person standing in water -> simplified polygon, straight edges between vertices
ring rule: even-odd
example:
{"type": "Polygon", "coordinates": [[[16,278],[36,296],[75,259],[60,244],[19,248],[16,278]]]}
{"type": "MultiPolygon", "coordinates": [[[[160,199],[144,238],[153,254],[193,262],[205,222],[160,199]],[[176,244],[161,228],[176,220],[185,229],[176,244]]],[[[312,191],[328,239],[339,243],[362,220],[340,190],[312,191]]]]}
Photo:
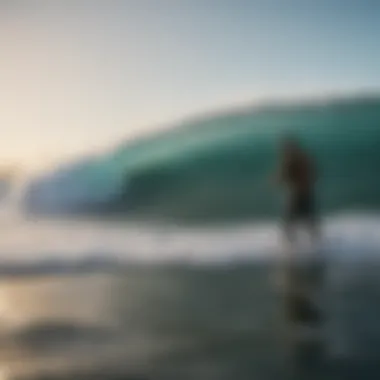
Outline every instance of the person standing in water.
{"type": "Polygon", "coordinates": [[[319,239],[319,231],[316,212],[315,187],[317,176],[315,165],[311,155],[306,152],[295,138],[291,137],[286,137],[281,143],[280,151],[279,168],[276,174],[276,182],[281,185],[285,186],[288,192],[286,202],[284,217],[284,230],[286,239],[289,243],[293,243],[295,238],[295,228],[297,223],[301,222],[307,227],[313,244],[319,239]]]}

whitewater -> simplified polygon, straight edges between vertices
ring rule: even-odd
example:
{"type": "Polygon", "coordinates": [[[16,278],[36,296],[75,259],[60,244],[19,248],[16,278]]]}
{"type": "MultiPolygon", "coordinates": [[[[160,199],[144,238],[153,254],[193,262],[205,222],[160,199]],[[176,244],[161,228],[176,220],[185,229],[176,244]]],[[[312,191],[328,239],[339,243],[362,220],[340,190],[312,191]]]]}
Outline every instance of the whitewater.
{"type": "MultiPolygon", "coordinates": [[[[281,232],[279,223],[274,221],[203,227],[62,218],[33,218],[3,204],[1,224],[2,234],[0,241],[1,267],[34,267],[33,272],[22,275],[0,278],[0,372],[4,379],[80,379],[174,380],[178,379],[223,380],[234,378],[245,380],[255,377],[264,380],[286,379],[287,374],[283,367],[276,320],[280,305],[272,283],[273,269],[281,252],[281,232]],[[81,262],[85,259],[117,263],[118,271],[97,270],[62,274],[59,268],[67,263],[81,262]],[[47,263],[53,264],[48,271],[39,271],[47,263]]],[[[329,368],[319,368],[321,380],[331,373],[334,378],[376,380],[379,374],[378,366],[380,339],[378,297],[380,265],[380,219],[378,215],[344,213],[324,217],[323,222],[323,252],[328,262],[328,322],[329,368]]]]}
{"type": "MultiPolygon", "coordinates": [[[[261,259],[273,259],[282,254],[282,239],[281,222],[277,220],[270,220],[263,222],[246,222],[223,225],[191,226],[176,224],[136,221],[85,219],[64,217],[60,218],[33,217],[24,213],[20,205],[20,195],[24,192],[20,188],[9,195],[8,199],[3,201],[0,208],[0,223],[2,234],[0,241],[0,258],[3,263],[57,259],[63,262],[102,257],[128,263],[171,263],[216,264],[261,259]]],[[[321,218],[322,232],[322,240],[320,247],[330,258],[347,260],[380,259],[380,215],[376,213],[356,212],[343,212],[321,218]]]]}
{"type": "Polygon", "coordinates": [[[380,130],[380,98],[375,96],[267,107],[262,109],[248,108],[189,120],[156,134],[132,141],[127,141],[108,151],[62,165],[18,185],[1,205],[0,217],[4,232],[0,244],[0,250],[4,258],[59,256],[64,259],[95,255],[114,256],[125,261],[186,261],[203,262],[230,261],[272,256],[279,249],[281,203],[277,191],[267,184],[266,179],[274,166],[278,138],[284,133],[293,132],[315,158],[320,176],[317,187],[318,203],[323,229],[323,248],[332,256],[353,257],[375,257],[379,246],[379,233],[380,185],[378,173],[380,130]]]}
{"type": "Polygon", "coordinates": [[[106,153],[67,164],[17,185],[0,203],[0,377],[9,380],[19,379],[186,380],[251,380],[273,380],[289,378],[283,369],[278,330],[279,299],[272,280],[274,266],[282,256],[281,207],[277,194],[262,183],[272,164],[277,136],[292,127],[312,151],[323,170],[319,186],[322,240],[318,249],[327,261],[326,293],[330,355],[328,364],[315,379],[379,380],[380,374],[380,306],[380,197],[378,176],[380,100],[314,105],[261,112],[247,111],[200,120],[140,141],[126,143],[106,153]]]}

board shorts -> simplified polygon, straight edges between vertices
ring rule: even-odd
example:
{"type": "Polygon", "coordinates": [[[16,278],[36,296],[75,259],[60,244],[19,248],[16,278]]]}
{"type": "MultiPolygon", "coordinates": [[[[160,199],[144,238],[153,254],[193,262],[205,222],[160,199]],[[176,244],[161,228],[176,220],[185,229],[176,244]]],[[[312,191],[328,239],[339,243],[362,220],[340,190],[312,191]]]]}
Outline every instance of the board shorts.
{"type": "Polygon", "coordinates": [[[290,195],[287,201],[284,218],[286,223],[299,222],[297,221],[307,222],[311,222],[315,221],[316,217],[316,213],[315,200],[314,196],[312,192],[308,192],[303,194],[290,194],[290,195]]]}

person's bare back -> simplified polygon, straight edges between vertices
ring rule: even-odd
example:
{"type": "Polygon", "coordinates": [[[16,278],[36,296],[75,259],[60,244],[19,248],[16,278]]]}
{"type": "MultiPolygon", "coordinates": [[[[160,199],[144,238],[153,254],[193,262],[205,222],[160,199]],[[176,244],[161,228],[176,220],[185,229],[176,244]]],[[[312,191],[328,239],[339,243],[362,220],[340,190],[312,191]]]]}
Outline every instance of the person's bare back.
{"type": "Polygon", "coordinates": [[[285,230],[288,239],[293,240],[293,227],[294,223],[301,222],[307,224],[313,236],[316,237],[316,214],[314,192],[314,187],[316,180],[316,171],[312,159],[300,146],[294,139],[286,139],[283,143],[281,150],[282,154],[280,162],[280,169],[278,174],[280,182],[287,187],[289,193],[284,214],[285,230]]]}
{"type": "Polygon", "coordinates": [[[312,191],[314,183],[315,177],[314,168],[312,164],[311,160],[306,153],[302,152],[295,152],[294,155],[284,162],[283,166],[284,172],[284,181],[287,186],[295,193],[300,194],[307,192],[312,191]]]}

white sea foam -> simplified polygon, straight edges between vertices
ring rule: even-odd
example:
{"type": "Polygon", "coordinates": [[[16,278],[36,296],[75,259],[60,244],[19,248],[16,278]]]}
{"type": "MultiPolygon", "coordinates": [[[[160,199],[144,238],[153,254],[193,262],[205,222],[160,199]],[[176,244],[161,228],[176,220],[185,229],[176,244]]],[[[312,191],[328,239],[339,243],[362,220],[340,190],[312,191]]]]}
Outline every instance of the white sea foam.
{"type": "MultiPolygon", "coordinates": [[[[12,218],[8,215],[0,221],[2,236],[0,240],[0,259],[5,260],[35,260],[48,258],[67,259],[78,259],[95,256],[113,257],[129,261],[150,262],[181,261],[199,263],[218,263],[274,256],[282,251],[280,226],[276,223],[236,225],[231,227],[200,228],[191,228],[161,225],[157,226],[120,223],[91,222],[74,220],[69,221],[49,220],[27,220],[21,215],[12,218]]],[[[323,222],[323,251],[334,258],[357,259],[380,257],[380,216],[349,214],[326,218],[323,222]]]]}

